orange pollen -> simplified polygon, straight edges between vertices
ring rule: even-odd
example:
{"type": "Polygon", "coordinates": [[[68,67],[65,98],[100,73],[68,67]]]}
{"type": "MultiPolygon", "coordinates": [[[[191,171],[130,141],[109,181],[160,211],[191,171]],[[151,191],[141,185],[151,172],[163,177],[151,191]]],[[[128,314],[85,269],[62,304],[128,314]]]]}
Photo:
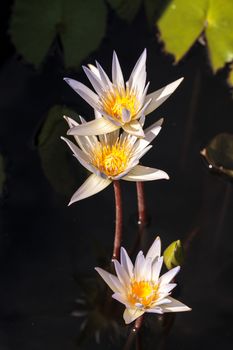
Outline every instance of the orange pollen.
{"type": "Polygon", "coordinates": [[[123,110],[123,109],[127,109],[130,113],[130,121],[136,115],[139,109],[139,102],[135,93],[130,91],[129,90],[128,88],[124,89],[125,88],[115,88],[115,90],[113,91],[108,91],[106,95],[102,99],[103,108],[108,115],[119,121],[123,122],[122,114],[123,110]]]}
{"type": "Polygon", "coordinates": [[[138,304],[145,308],[149,308],[155,303],[158,298],[158,285],[156,284],[152,281],[132,281],[130,287],[128,295],[128,299],[130,303],[134,306],[138,304]]]}
{"type": "Polygon", "coordinates": [[[131,155],[131,149],[129,141],[126,138],[122,141],[119,137],[116,142],[112,145],[107,145],[109,144],[99,142],[98,147],[95,147],[92,152],[92,164],[101,171],[101,172],[110,177],[116,176],[120,174],[125,171],[129,162],[131,155]]]}

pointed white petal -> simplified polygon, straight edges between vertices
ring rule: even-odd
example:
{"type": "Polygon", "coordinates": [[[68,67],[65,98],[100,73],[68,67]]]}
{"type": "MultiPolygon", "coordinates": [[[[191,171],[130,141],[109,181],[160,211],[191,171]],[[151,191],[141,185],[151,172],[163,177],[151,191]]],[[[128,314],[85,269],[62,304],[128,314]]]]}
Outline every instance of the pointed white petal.
{"type": "Polygon", "coordinates": [[[68,78],[64,78],[64,79],[68,85],[70,85],[73,90],[77,93],[88,103],[94,108],[98,108],[99,97],[91,90],[83,84],[73,79],[68,78]]]}
{"type": "Polygon", "coordinates": [[[152,280],[156,282],[157,284],[157,280],[158,281],[162,266],[163,262],[163,256],[161,257],[157,257],[154,262],[152,266],[152,280]]]}
{"type": "Polygon", "coordinates": [[[119,281],[115,276],[104,270],[102,268],[96,267],[95,269],[106,283],[114,292],[118,292],[122,290],[122,287],[119,281]]]}
{"type": "Polygon", "coordinates": [[[161,289],[162,292],[162,286],[166,284],[170,283],[170,282],[176,275],[180,270],[180,266],[178,266],[170,270],[160,277],[159,281],[161,289]]]}
{"type": "Polygon", "coordinates": [[[118,261],[114,259],[113,261],[117,276],[121,283],[126,286],[129,284],[129,277],[126,271],[125,270],[118,261]]]}
{"type": "Polygon", "coordinates": [[[140,252],[138,253],[135,261],[134,274],[134,276],[136,280],[140,280],[141,276],[141,268],[143,264],[144,266],[145,258],[142,251],[138,251],[140,252]]]}
{"type": "Polygon", "coordinates": [[[133,270],[133,265],[131,260],[129,256],[128,255],[127,251],[122,247],[121,248],[121,264],[122,266],[128,274],[130,278],[131,276],[132,278],[133,270]]]}
{"type": "MultiPolygon", "coordinates": [[[[137,88],[138,84],[137,86],[138,77],[141,77],[140,82],[145,80],[145,78],[143,79],[145,73],[146,75],[145,62],[146,64],[146,59],[147,53],[145,48],[143,52],[141,55],[136,63],[136,64],[130,76],[129,81],[129,88],[131,89],[136,87],[137,88]]],[[[145,82],[144,81],[144,85],[141,87],[144,89],[145,82]]]]}
{"type": "Polygon", "coordinates": [[[81,186],[74,194],[71,199],[69,205],[70,205],[75,202],[79,201],[83,199],[91,196],[101,191],[109,185],[112,181],[108,179],[104,179],[100,177],[95,174],[91,174],[87,179],[81,186]]]}
{"type": "Polygon", "coordinates": [[[153,168],[137,165],[124,177],[124,180],[129,181],[149,181],[161,179],[169,179],[169,177],[167,173],[161,170],[153,168]]]}
{"type": "Polygon", "coordinates": [[[165,294],[167,294],[171,292],[171,290],[172,290],[178,285],[175,283],[170,283],[168,284],[163,286],[162,288],[162,292],[165,294]]]}
{"type": "Polygon", "coordinates": [[[88,78],[96,92],[101,96],[102,92],[103,92],[104,88],[101,81],[97,76],[96,74],[91,71],[91,70],[84,66],[83,65],[83,69],[88,78]]]}
{"type": "Polygon", "coordinates": [[[146,258],[150,258],[155,259],[156,257],[160,257],[161,253],[161,241],[159,236],[157,236],[154,241],[147,253],[146,256],[146,258]]]}
{"type": "Polygon", "coordinates": [[[99,73],[100,78],[105,86],[105,90],[110,89],[112,89],[112,84],[106,73],[100,64],[96,61],[96,63],[99,73]]]}
{"type": "Polygon", "coordinates": [[[117,55],[115,51],[113,52],[112,67],[112,78],[113,84],[115,84],[117,86],[124,86],[124,80],[122,72],[117,55]]]}
{"type": "Polygon", "coordinates": [[[87,154],[80,150],[74,143],[67,139],[63,137],[60,138],[65,141],[72,151],[74,155],[80,163],[81,164],[88,170],[92,172],[95,172],[95,167],[90,164],[90,160],[87,154]]]}
{"type": "Polygon", "coordinates": [[[161,305],[161,307],[163,310],[163,312],[182,312],[189,311],[193,310],[181,302],[171,297],[169,297],[167,298],[171,301],[170,302],[169,304],[161,305]]]}
{"type": "Polygon", "coordinates": [[[137,152],[143,149],[150,144],[159,133],[161,129],[161,126],[163,122],[163,117],[156,122],[151,125],[151,126],[144,130],[145,136],[143,139],[137,139],[139,140],[135,143],[135,147],[134,151],[137,152]]]}
{"type": "Polygon", "coordinates": [[[77,122],[73,119],[69,117],[64,115],[63,118],[65,119],[69,126],[71,128],[75,126],[79,125],[78,122],[77,122]]]}
{"type": "Polygon", "coordinates": [[[99,69],[98,71],[97,67],[93,66],[95,65],[89,64],[88,65],[89,69],[100,79],[99,69]]]}
{"type": "Polygon", "coordinates": [[[115,125],[109,121],[104,118],[99,118],[86,123],[81,125],[79,125],[68,130],[67,134],[70,135],[81,135],[85,136],[90,135],[98,135],[108,133],[117,130],[119,127],[115,125]]]}
{"type": "Polygon", "coordinates": [[[122,127],[124,131],[137,137],[144,137],[144,133],[140,123],[136,120],[132,120],[131,122],[126,124],[122,125],[122,127]]]}
{"type": "Polygon", "coordinates": [[[145,313],[143,312],[145,311],[138,309],[132,309],[126,308],[123,315],[124,320],[126,324],[128,324],[132,322],[145,313]]]}
{"type": "Polygon", "coordinates": [[[182,82],[183,78],[181,78],[177,80],[158,90],[154,92],[147,95],[145,99],[145,101],[148,101],[149,99],[153,99],[152,100],[145,112],[145,116],[146,115],[150,113],[160,106],[170,95],[174,92],[181,82],[182,82]]]}

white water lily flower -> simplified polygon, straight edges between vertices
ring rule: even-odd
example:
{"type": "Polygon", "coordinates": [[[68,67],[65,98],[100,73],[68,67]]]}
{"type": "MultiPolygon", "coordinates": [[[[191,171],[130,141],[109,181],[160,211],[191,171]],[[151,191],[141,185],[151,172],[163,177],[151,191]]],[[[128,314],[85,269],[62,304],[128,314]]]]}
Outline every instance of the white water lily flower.
{"type": "Polygon", "coordinates": [[[95,269],[114,292],[115,293],[111,296],[126,306],[123,317],[126,324],[130,323],[146,312],[162,314],[169,312],[179,312],[190,311],[191,309],[179,301],[171,297],[171,290],[177,285],[171,281],[179,271],[180,267],[176,267],[170,270],[160,277],[160,273],[163,262],[163,257],[160,257],[161,251],[161,242],[159,237],[157,237],[147,253],[145,257],[142,251],[138,252],[134,267],[125,249],[121,246],[121,261],[113,260],[117,276],[113,275],[97,266],[95,269]]]}
{"type": "MultiPolygon", "coordinates": [[[[71,199],[70,204],[93,195],[99,192],[111,184],[112,181],[122,179],[129,181],[148,181],[162,179],[169,179],[167,173],[158,169],[138,165],[140,158],[152,147],[150,143],[159,133],[163,119],[161,119],[145,130],[145,139],[138,139],[134,136],[124,132],[119,136],[119,130],[99,136],[74,136],[79,147],[66,138],[61,137],[68,145],[79,162],[88,170],[92,173],[79,189],[75,192],[71,199]]],[[[65,118],[71,128],[75,127],[79,124],[75,121],[65,116],[65,118]]],[[[85,119],[81,118],[82,125],[86,125],[85,119]]],[[[97,112],[96,118],[99,117],[97,112]]]]}
{"type": "Polygon", "coordinates": [[[68,131],[68,134],[75,135],[98,135],[114,131],[122,127],[127,133],[132,134],[138,137],[144,137],[144,133],[139,122],[140,117],[147,115],[153,111],[163,103],[176,89],[183,79],[183,77],[152,93],[147,94],[149,83],[146,84],[146,49],[145,49],[136,64],[130,76],[129,80],[125,83],[120,65],[116,53],[113,53],[112,68],[112,83],[101,66],[96,61],[96,67],[89,64],[89,68],[83,67],[86,74],[96,92],[95,93],[83,84],[73,79],[67,78],[63,79],[87,102],[96,110],[101,114],[101,118],[91,121],[84,125],[80,125],[68,131]]]}

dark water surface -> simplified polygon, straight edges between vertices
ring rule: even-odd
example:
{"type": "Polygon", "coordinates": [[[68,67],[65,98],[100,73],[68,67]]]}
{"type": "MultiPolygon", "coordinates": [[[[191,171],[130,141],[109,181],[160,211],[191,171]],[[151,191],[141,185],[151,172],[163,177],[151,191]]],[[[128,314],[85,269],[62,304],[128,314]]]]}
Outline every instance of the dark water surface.
{"type": "MultiPolygon", "coordinates": [[[[122,349],[131,326],[125,327],[122,320],[123,306],[113,300],[112,312],[103,311],[106,290],[94,270],[95,265],[103,266],[110,260],[113,240],[114,224],[114,203],[113,190],[111,186],[99,194],[68,207],[66,206],[75,188],[70,188],[66,196],[57,193],[46,178],[35,144],[37,135],[48,109],[56,104],[66,104],[91,120],[92,116],[91,108],[62,81],[64,74],[88,83],[81,68],[78,73],[63,71],[58,55],[51,55],[44,67],[37,71],[18,57],[4,35],[5,52],[2,57],[0,75],[0,111],[1,115],[0,148],[6,158],[7,182],[1,202],[0,275],[0,350],[9,350],[94,349],[122,349]],[[99,337],[98,327],[104,327],[105,331],[100,333],[100,344],[96,343],[99,337]],[[112,334],[112,328],[117,328],[117,336],[112,334]],[[84,328],[86,319],[92,320],[84,328]]],[[[126,78],[145,46],[148,50],[147,71],[150,82],[150,92],[182,76],[186,78],[171,98],[147,118],[147,126],[160,117],[165,116],[163,128],[152,149],[143,159],[143,164],[165,170],[170,176],[170,181],[156,181],[145,185],[148,210],[151,219],[142,243],[143,248],[147,249],[157,234],[161,237],[164,249],[172,240],[180,239],[186,242],[188,246],[185,263],[177,279],[179,283],[175,296],[192,308],[192,312],[177,314],[169,334],[162,339],[160,333],[162,321],[155,315],[146,317],[141,336],[141,345],[137,344],[138,349],[217,349],[232,346],[233,340],[232,326],[233,320],[233,211],[232,184],[209,172],[198,152],[217,134],[224,131],[233,132],[233,104],[231,94],[225,82],[224,72],[216,76],[212,76],[204,48],[197,44],[178,66],[173,66],[171,58],[163,54],[161,49],[145,22],[143,12],[130,26],[114,18],[108,25],[107,35],[98,51],[86,60],[85,64],[97,59],[110,73],[112,49],[117,51],[126,78]]],[[[135,184],[123,182],[124,230],[123,244],[128,250],[132,247],[137,233],[135,184]]],[[[81,168],[67,149],[67,157],[73,170],[81,168]]],[[[86,175],[82,173],[76,182],[76,189],[82,183],[86,175]]]]}

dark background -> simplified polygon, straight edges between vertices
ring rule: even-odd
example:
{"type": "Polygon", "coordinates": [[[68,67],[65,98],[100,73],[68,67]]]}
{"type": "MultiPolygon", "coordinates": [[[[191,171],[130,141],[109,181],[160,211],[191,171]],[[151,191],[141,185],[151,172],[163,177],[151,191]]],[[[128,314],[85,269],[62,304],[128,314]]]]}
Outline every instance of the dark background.
{"type": "MultiPolygon", "coordinates": [[[[97,277],[93,267],[110,260],[114,231],[114,205],[113,190],[111,186],[99,194],[67,207],[68,202],[74,190],[84,181],[86,174],[79,171],[80,166],[66,149],[67,160],[73,172],[79,174],[75,180],[75,188],[68,189],[66,197],[56,192],[44,172],[37,145],[37,138],[49,109],[58,104],[64,104],[89,119],[93,118],[91,108],[62,81],[64,75],[76,78],[86,84],[87,80],[81,69],[77,72],[64,70],[58,54],[50,55],[42,67],[36,70],[16,53],[7,33],[11,3],[6,1],[1,4],[1,22],[0,112],[1,116],[0,137],[0,150],[5,159],[6,181],[1,198],[0,275],[0,350],[44,350],[59,349],[74,350],[80,346],[84,349],[103,348],[110,349],[121,348],[130,327],[125,328],[121,319],[117,321],[123,331],[121,338],[111,342],[106,332],[101,334],[102,343],[96,344],[91,329],[81,346],[79,343],[80,327],[84,318],[72,316],[72,312],[78,308],[75,300],[83,295],[82,284],[84,279],[97,277]]],[[[113,48],[117,52],[125,77],[127,77],[144,48],[148,50],[147,69],[151,92],[184,75],[184,81],[168,101],[147,118],[147,126],[160,117],[165,116],[163,128],[152,149],[143,159],[143,164],[164,169],[170,176],[170,181],[157,181],[145,184],[145,188],[150,222],[143,243],[145,249],[150,245],[157,234],[161,237],[164,250],[171,241],[181,239],[186,244],[186,259],[179,276],[178,298],[193,309],[190,313],[179,313],[165,343],[165,349],[216,349],[232,346],[233,299],[232,294],[233,285],[232,184],[227,179],[211,173],[200,155],[200,150],[208,144],[212,137],[221,132],[233,132],[233,107],[232,94],[225,81],[225,71],[213,76],[205,49],[197,43],[179,65],[173,66],[171,57],[163,53],[162,46],[144,20],[145,15],[142,9],[131,24],[125,23],[110,12],[106,36],[97,50],[83,64],[93,63],[96,58],[110,74],[113,48]]],[[[136,217],[136,199],[135,184],[122,181],[124,214],[124,230],[123,245],[129,250],[137,232],[136,217]]],[[[146,334],[145,348],[154,348],[153,337],[146,334]]],[[[55,154],[59,161],[59,152],[62,140],[57,139],[58,150],[55,154]]],[[[123,313],[123,307],[114,301],[119,313],[123,313]]],[[[98,284],[89,288],[100,288],[98,284]]],[[[70,181],[64,177],[64,183],[70,181]]]]}

